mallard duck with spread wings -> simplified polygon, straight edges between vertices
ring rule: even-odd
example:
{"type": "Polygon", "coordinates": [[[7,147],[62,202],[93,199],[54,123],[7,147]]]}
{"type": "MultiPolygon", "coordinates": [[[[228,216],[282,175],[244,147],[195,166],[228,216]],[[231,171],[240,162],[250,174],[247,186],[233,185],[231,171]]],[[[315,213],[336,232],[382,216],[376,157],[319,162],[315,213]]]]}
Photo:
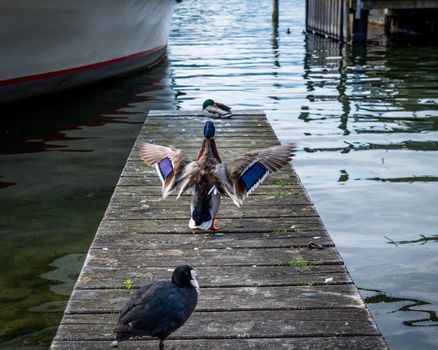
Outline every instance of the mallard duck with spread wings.
{"type": "Polygon", "coordinates": [[[288,163],[294,154],[294,145],[290,144],[275,146],[268,148],[251,151],[228,163],[222,163],[214,140],[215,128],[213,121],[206,121],[204,129],[204,139],[196,161],[191,160],[183,150],[172,147],[167,147],[146,143],[141,146],[141,158],[149,165],[155,167],[156,171],[162,182],[162,192],[164,199],[172,192],[177,191],[177,199],[185,192],[193,194],[190,207],[191,215],[189,227],[193,229],[210,230],[217,230],[215,217],[218,211],[222,195],[228,197],[238,206],[242,205],[245,198],[270,174],[278,170],[288,163]]]}

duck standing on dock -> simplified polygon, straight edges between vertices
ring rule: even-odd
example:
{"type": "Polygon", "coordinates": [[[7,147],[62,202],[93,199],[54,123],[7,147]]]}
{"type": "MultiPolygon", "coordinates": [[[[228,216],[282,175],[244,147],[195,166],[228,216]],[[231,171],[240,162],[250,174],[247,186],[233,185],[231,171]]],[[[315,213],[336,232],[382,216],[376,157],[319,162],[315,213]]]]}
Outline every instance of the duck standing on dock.
{"type": "Polygon", "coordinates": [[[231,162],[223,164],[218,153],[214,139],[215,127],[213,122],[207,121],[204,128],[204,137],[197,161],[192,161],[184,151],[171,146],[167,147],[146,143],[141,146],[141,158],[149,165],[155,167],[156,171],[162,182],[162,194],[165,199],[173,190],[178,190],[177,199],[186,191],[193,195],[191,202],[191,218],[188,226],[193,229],[210,230],[214,231],[219,229],[216,225],[215,219],[222,195],[229,197],[238,206],[242,205],[245,198],[265,179],[267,175],[280,169],[291,160],[295,146],[291,144],[281,145],[249,152],[231,162]]]}
{"type": "Polygon", "coordinates": [[[133,294],[121,313],[117,325],[114,330],[117,340],[112,343],[112,347],[118,347],[118,341],[128,340],[130,337],[141,336],[150,336],[160,338],[159,347],[160,350],[164,349],[164,340],[172,333],[183,325],[188,319],[196,307],[199,291],[199,285],[196,279],[196,272],[190,266],[184,265],[176,268],[172,275],[171,281],[160,281],[146,285],[133,294]]]}
{"type": "Polygon", "coordinates": [[[216,102],[212,99],[208,99],[204,101],[203,106],[203,115],[208,117],[226,119],[231,117],[232,115],[231,108],[223,104],[216,102]]]}

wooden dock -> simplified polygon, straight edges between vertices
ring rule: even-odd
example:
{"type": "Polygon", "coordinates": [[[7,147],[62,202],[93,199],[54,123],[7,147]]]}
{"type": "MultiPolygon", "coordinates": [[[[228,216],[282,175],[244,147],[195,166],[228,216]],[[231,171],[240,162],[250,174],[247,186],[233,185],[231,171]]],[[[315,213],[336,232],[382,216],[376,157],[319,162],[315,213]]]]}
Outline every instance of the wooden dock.
{"type": "MultiPolygon", "coordinates": [[[[195,159],[201,142],[206,118],[196,116],[197,112],[152,111],[149,115],[129,157],[91,247],[51,348],[56,349],[108,349],[114,337],[112,333],[120,311],[132,292],[123,283],[130,278],[134,288],[158,279],[169,279],[174,266],[187,263],[197,270],[201,291],[197,308],[187,323],[166,341],[165,349],[373,349],[387,349],[385,342],[350,277],[342,260],[294,170],[289,167],[269,176],[239,210],[229,199],[223,199],[218,215],[218,224],[222,229],[219,234],[203,233],[193,234],[188,227],[189,213],[189,197],[161,199],[161,183],[152,168],[146,167],[139,157],[139,147],[143,141],[175,146],[186,150],[195,159]],[[308,249],[311,241],[322,245],[324,249],[308,249]]],[[[216,140],[222,160],[226,162],[251,149],[267,147],[280,143],[262,111],[240,111],[229,120],[216,120],[216,140]]],[[[143,338],[120,343],[119,349],[158,349],[157,339],[143,338]]]]}

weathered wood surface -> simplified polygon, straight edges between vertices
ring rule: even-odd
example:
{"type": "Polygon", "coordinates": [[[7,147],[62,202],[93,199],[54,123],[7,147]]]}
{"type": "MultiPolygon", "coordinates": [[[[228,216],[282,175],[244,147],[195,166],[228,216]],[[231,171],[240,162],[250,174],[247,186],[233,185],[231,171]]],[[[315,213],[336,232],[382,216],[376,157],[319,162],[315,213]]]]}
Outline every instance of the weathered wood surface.
{"type": "MultiPolygon", "coordinates": [[[[229,199],[223,199],[218,215],[219,225],[222,229],[219,233],[199,232],[195,234],[188,227],[190,197],[162,199],[160,182],[154,171],[140,160],[138,151],[142,142],[152,142],[184,148],[190,156],[196,157],[201,140],[205,118],[197,116],[197,112],[152,111],[149,115],[129,157],[92,245],[52,345],[52,349],[108,349],[113,338],[112,332],[121,309],[133,291],[151,281],[170,278],[172,269],[179,264],[191,264],[198,272],[201,292],[197,308],[187,323],[166,341],[166,349],[384,349],[386,345],[374,323],[314,207],[294,170],[289,167],[269,176],[241,208],[235,207],[229,199]],[[309,242],[319,243],[324,249],[309,249],[309,242]],[[133,283],[132,291],[125,288],[124,283],[129,278],[133,283]]],[[[238,111],[232,119],[215,121],[219,151],[224,163],[252,149],[273,146],[279,142],[262,111],[238,111]]],[[[156,349],[158,345],[155,340],[141,338],[120,343],[120,349],[156,349]]]]}
{"type": "Polygon", "coordinates": [[[314,231],[310,232],[302,232],[293,234],[259,233],[241,233],[213,234],[182,235],[180,234],[167,234],[155,235],[152,237],[135,232],[126,234],[113,232],[111,229],[101,228],[100,233],[96,238],[93,245],[93,249],[107,249],[108,245],[115,249],[131,249],[135,247],[140,250],[147,249],[196,249],[196,247],[209,248],[223,248],[227,249],[238,248],[290,248],[307,247],[310,241],[317,242],[325,247],[334,246],[329,236],[323,232],[318,237],[314,231]]]}
{"type": "MultiPolygon", "coordinates": [[[[354,294],[354,285],[348,284],[346,285],[316,285],[311,288],[304,286],[242,287],[228,287],[204,288],[202,297],[198,302],[197,311],[226,311],[255,310],[316,309],[346,308],[363,307],[363,301],[359,296],[354,294]]],[[[123,289],[102,289],[97,290],[75,290],[70,299],[70,303],[66,310],[66,314],[89,313],[109,313],[120,312],[130,295],[130,291],[123,289]]],[[[313,310],[308,317],[312,317],[313,310]]]]}
{"type": "MultiPolygon", "coordinates": [[[[288,266],[263,266],[220,266],[196,267],[200,276],[199,281],[201,288],[216,288],[224,286],[232,287],[242,286],[246,287],[257,286],[308,286],[325,284],[325,280],[330,277],[334,279],[329,284],[347,284],[352,283],[350,277],[342,265],[315,265],[310,268],[298,268],[292,269],[288,266]],[[269,276],[269,282],[266,281],[266,276],[269,276]]],[[[91,289],[122,288],[124,281],[128,278],[132,280],[135,286],[141,286],[155,280],[164,279],[168,277],[169,271],[160,267],[124,267],[110,268],[105,266],[103,267],[84,267],[83,275],[81,279],[80,284],[76,286],[76,290],[83,289],[91,289]]]]}
{"type": "MultiPolygon", "coordinates": [[[[171,338],[188,339],[205,339],[229,337],[234,338],[283,337],[323,336],[328,335],[332,336],[365,335],[378,335],[378,332],[374,326],[373,322],[366,313],[362,313],[349,310],[337,310],[335,314],[326,310],[312,310],[312,312],[299,310],[294,311],[280,312],[276,310],[248,310],[243,312],[238,311],[206,312],[201,311],[194,313],[184,327],[173,334],[171,338]]],[[[113,314],[102,314],[66,315],[64,322],[70,325],[69,329],[60,330],[58,340],[104,340],[110,335],[113,328],[113,314]]]]}
{"type": "Polygon", "coordinates": [[[290,261],[310,261],[315,264],[341,264],[342,260],[334,247],[327,247],[322,251],[313,249],[293,248],[260,248],[254,249],[250,248],[234,249],[211,249],[203,248],[186,250],[184,249],[155,249],[151,250],[123,249],[100,249],[92,250],[93,254],[89,256],[88,262],[94,266],[99,267],[106,266],[110,267],[127,266],[137,267],[150,266],[159,266],[168,267],[174,265],[214,266],[221,265],[233,266],[262,265],[289,265],[290,261]]]}
{"type": "MultiPolygon", "coordinates": [[[[350,336],[346,337],[319,337],[267,338],[251,338],[242,339],[230,338],[225,341],[218,339],[201,339],[175,340],[170,338],[166,342],[166,350],[183,350],[187,349],[198,350],[226,350],[247,349],[258,350],[275,349],[326,350],[341,349],[382,350],[387,348],[382,338],[377,336],[350,336]]],[[[81,350],[92,349],[101,350],[109,348],[108,341],[59,341],[55,340],[52,344],[52,350],[70,349],[81,350]]],[[[123,343],[123,349],[134,350],[156,350],[157,346],[156,341],[147,340],[135,340],[123,343]]]]}
{"type": "MultiPolygon", "coordinates": [[[[325,230],[319,218],[320,217],[297,217],[293,218],[287,217],[276,220],[270,217],[258,217],[256,218],[244,218],[220,219],[219,224],[222,228],[222,233],[237,232],[265,232],[284,233],[310,231],[325,232],[325,230]]],[[[192,233],[192,230],[188,228],[189,213],[187,219],[165,219],[161,218],[148,220],[149,219],[118,220],[114,220],[105,216],[105,221],[101,224],[107,227],[112,227],[123,232],[140,233],[153,233],[157,234],[170,233],[184,233],[182,234],[192,233]]],[[[260,209],[259,214],[268,211],[260,209]]]]}

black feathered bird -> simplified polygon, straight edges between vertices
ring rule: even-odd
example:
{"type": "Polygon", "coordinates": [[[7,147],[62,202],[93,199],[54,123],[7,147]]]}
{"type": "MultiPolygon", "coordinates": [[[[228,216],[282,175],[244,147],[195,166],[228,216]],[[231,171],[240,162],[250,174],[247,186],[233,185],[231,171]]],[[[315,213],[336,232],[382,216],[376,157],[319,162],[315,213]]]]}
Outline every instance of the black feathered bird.
{"type": "Polygon", "coordinates": [[[160,350],[164,349],[164,340],[173,332],[182,326],[187,320],[195,309],[197,302],[199,290],[199,286],[196,278],[196,272],[189,266],[185,265],[176,267],[172,275],[171,281],[161,281],[152,283],[144,286],[131,296],[129,301],[121,312],[117,325],[114,330],[117,340],[112,344],[117,347],[117,341],[121,341],[137,336],[150,336],[160,338],[159,346],[160,350]]]}

